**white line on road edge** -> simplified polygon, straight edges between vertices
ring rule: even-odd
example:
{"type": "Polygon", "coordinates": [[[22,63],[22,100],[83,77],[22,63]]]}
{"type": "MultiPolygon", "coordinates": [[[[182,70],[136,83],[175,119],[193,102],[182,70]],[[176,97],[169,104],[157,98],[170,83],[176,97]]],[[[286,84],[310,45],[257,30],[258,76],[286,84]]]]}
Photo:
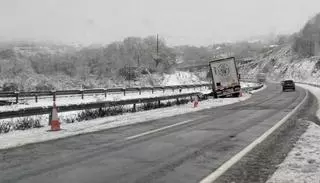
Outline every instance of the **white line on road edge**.
{"type": "Polygon", "coordinates": [[[132,136],[125,138],[125,140],[130,140],[138,138],[143,136],[148,135],[161,131],[177,126],[189,123],[198,119],[199,119],[201,118],[197,118],[189,120],[188,120],[177,123],[167,126],[163,127],[153,130],[142,133],[132,136]]]}
{"type": "Polygon", "coordinates": [[[211,183],[215,181],[216,180],[230,168],[236,163],[240,160],[248,153],[259,144],[262,142],[277,129],[283,124],[300,108],[302,104],[304,104],[308,96],[308,92],[304,89],[306,93],[306,95],[299,105],[298,105],[289,113],[282,119],[278,122],[271,128],[258,138],[238,153],[223,164],[216,170],[206,177],[199,182],[202,183],[211,183]]]}

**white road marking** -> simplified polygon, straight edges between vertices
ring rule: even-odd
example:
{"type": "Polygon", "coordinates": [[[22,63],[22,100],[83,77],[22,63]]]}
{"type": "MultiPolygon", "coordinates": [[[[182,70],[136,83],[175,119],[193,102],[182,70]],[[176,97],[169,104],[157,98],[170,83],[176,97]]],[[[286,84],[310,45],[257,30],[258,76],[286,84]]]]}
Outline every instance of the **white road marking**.
{"type": "Polygon", "coordinates": [[[262,142],[277,129],[289,119],[300,107],[304,104],[308,97],[308,93],[305,89],[306,95],[299,105],[298,105],[289,113],[282,119],[271,128],[254,141],[250,144],[223,164],[217,169],[209,175],[200,181],[200,183],[211,183],[215,181],[222,175],[230,168],[239,161],[248,153],[259,144],[262,142]]]}
{"type": "Polygon", "coordinates": [[[145,132],[135,135],[125,138],[125,140],[130,140],[138,138],[144,136],[148,135],[161,131],[174,127],[182,125],[189,123],[198,119],[201,119],[199,118],[194,118],[196,119],[192,119],[184,121],[177,123],[167,126],[166,126],[156,129],[145,132]]]}

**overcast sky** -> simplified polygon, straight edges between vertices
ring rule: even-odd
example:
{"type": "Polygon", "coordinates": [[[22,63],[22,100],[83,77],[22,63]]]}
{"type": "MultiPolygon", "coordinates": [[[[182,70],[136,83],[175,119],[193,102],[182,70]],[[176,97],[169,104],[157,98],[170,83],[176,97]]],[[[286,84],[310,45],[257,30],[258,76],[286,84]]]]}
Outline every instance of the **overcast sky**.
{"type": "Polygon", "coordinates": [[[288,33],[297,32],[308,19],[320,11],[320,0],[314,0],[112,0],[0,0],[0,40],[35,40],[39,41],[48,40],[59,42],[88,44],[97,43],[108,43],[121,40],[129,36],[145,36],[158,34],[171,45],[189,44],[194,45],[206,45],[219,42],[240,40],[271,33],[288,33]]]}

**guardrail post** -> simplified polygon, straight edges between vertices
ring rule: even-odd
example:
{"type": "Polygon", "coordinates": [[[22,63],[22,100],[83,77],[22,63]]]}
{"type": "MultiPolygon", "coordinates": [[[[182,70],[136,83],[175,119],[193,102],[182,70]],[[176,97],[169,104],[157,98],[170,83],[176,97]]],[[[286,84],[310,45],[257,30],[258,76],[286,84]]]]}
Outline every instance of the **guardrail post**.
{"type": "Polygon", "coordinates": [[[179,102],[179,98],[176,99],[177,105],[181,104],[179,102]]]}
{"type": "Polygon", "coordinates": [[[154,92],[154,88],[152,86],[151,92],[152,90],[152,95],[154,92]]]}
{"type": "Polygon", "coordinates": [[[53,99],[53,101],[56,101],[56,91],[52,91],[53,99]]]}
{"type": "Polygon", "coordinates": [[[163,93],[165,93],[165,88],[163,86],[163,93]]]}
{"type": "Polygon", "coordinates": [[[139,90],[139,95],[141,95],[141,88],[137,89],[139,90]]]}
{"type": "Polygon", "coordinates": [[[104,93],[105,99],[107,96],[107,90],[105,88],[104,93]]]}
{"type": "Polygon", "coordinates": [[[179,92],[181,93],[182,92],[182,88],[179,88],[179,92]]]}
{"type": "Polygon", "coordinates": [[[126,89],[123,89],[123,93],[125,97],[126,95],[126,89]]]}
{"type": "Polygon", "coordinates": [[[81,94],[81,99],[84,99],[84,90],[80,90],[81,94]]]}
{"type": "Polygon", "coordinates": [[[35,102],[38,103],[38,95],[36,93],[35,98],[35,102]]]}
{"type": "Polygon", "coordinates": [[[158,105],[159,109],[161,106],[161,102],[162,101],[158,100],[158,105]]]}
{"type": "Polygon", "coordinates": [[[19,91],[15,91],[16,100],[16,104],[18,104],[19,100],[19,91]]]}
{"type": "Polygon", "coordinates": [[[133,104],[133,110],[131,111],[136,112],[136,104],[133,104]]]}

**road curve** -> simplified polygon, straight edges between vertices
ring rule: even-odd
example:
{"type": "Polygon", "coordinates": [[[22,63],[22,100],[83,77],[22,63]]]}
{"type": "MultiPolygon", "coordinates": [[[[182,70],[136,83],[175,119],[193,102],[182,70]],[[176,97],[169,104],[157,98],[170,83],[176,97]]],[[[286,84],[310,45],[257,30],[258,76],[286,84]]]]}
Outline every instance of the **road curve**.
{"type": "Polygon", "coordinates": [[[299,88],[294,92],[281,92],[281,85],[269,84],[267,89],[255,94],[248,100],[235,104],[156,120],[145,123],[117,128],[94,133],[81,135],[64,139],[29,145],[7,150],[0,151],[0,182],[47,183],[65,182],[70,183],[140,182],[198,182],[220,166],[224,162],[230,158],[270,128],[292,110],[296,105],[300,103],[306,94],[304,90],[299,88]]]}

